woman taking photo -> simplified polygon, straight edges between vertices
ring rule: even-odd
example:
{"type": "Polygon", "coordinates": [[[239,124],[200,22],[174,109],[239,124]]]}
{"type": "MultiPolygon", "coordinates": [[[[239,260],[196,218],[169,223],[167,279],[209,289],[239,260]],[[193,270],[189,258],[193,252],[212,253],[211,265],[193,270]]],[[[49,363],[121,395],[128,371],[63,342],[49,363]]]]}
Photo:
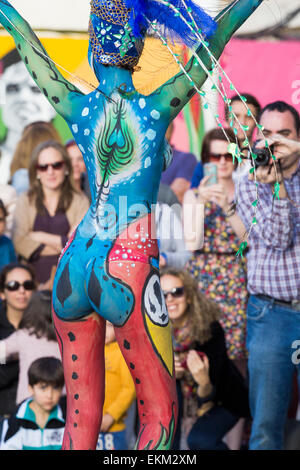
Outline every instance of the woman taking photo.
{"type": "MultiPolygon", "coordinates": [[[[240,242],[246,231],[244,226],[238,215],[232,209],[234,203],[235,185],[233,178],[235,167],[232,156],[228,151],[228,143],[221,129],[213,129],[205,137],[203,142],[201,160],[203,164],[212,163],[216,165],[217,182],[212,183],[207,175],[202,179],[198,187],[189,190],[185,195],[185,203],[184,210],[189,207],[188,203],[195,207],[199,206],[204,208],[204,229],[200,223],[197,228],[198,232],[196,238],[197,243],[192,247],[189,243],[189,248],[193,250],[193,254],[186,267],[197,281],[199,289],[209,298],[218,304],[222,313],[220,321],[225,331],[226,342],[229,356],[244,373],[246,373],[246,348],[245,344],[246,328],[246,308],[248,296],[246,285],[246,264],[244,260],[236,257],[240,242]]],[[[232,143],[236,141],[232,130],[228,128],[227,133],[232,143]]]]}
{"type": "MultiPolygon", "coordinates": [[[[24,312],[27,307],[36,286],[34,273],[31,267],[17,263],[13,263],[5,266],[0,273],[0,340],[4,340],[14,333],[19,328],[24,312]]],[[[16,404],[16,393],[18,384],[19,364],[18,360],[13,360],[6,364],[3,350],[1,347],[0,352],[0,416],[4,416],[12,414],[15,410],[16,404]]]]}
{"type": "Polygon", "coordinates": [[[187,440],[188,447],[193,450],[223,450],[228,448],[222,440],[227,432],[233,427],[241,416],[249,416],[248,399],[248,392],[242,376],[228,357],[225,342],[224,332],[219,322],[221,312],[216,304],[207,299],[198,289],[197,282],[185,271],[168,268],[161,271],[161,283],[172,327],[175,357],[175,370],[179,400],[182,404],[180,416],[182,423],[181,427],[179,418],[178,431],[182,430],[187,440]]]}
{"type": "Polygon", "coordinates": [[[62,145],[54,141],[49,141],[39,145],[33,153],[29,169],[30,189],[26,194],[22,194],[17,202],[14,221],[14,235],[13,239],[16,251],[34,267],[38,283],[44,283],[44,288],[49,287],[45,283],[49,281],[52,269],[56,267],[60,253],[71,234],[87,211],[89,204],[87,197],[82,193],[78,193],[73,189],[72,180],[72,167],[68,154],[62,145]]]}

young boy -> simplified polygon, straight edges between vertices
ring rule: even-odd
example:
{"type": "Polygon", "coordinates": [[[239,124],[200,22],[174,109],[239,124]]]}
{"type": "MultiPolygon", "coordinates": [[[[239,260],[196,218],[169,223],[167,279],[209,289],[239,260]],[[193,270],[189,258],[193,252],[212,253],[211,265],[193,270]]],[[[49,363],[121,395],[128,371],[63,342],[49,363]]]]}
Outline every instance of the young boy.
{"type": "Polygon", "coordinates": [[[107,321],[106,326],[105,351],[105,400],[103,410],[103,417],[97,445],[97,450],[127,450],[126,433],[126,426],[124,421],[127,411],[135,398],[135,388],[132,378],[122,354],[115,337],[114,326],[107,321]]]}
{"type": "Polygon", "coordinates": [[[62,444],[65,422],[65,415],[58,403],[61,397],[62,391],[64,384],[64,377],[61,361],[53,357],[43,357],[33,362],[28,370],[29,388],[32,397],[22,402],[17,411],[16,414],[4,421],[2,432],[0,438],[0,450],[59,450],[62,444]]]}
{"type": "Polygon", "coordinates": [[[0,198],[0,270],[7,264],[17,261],[16,255],[12,241],[5,235],[7,211],[4,204],[0,198]]]}

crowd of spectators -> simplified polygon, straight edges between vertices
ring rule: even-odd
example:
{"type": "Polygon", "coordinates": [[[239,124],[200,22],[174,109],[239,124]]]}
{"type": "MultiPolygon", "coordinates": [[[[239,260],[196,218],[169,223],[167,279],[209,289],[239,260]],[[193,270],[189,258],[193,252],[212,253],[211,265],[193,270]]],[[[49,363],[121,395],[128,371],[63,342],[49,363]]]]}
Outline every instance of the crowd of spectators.
{"type": "MultiPolygon", "coordinates": [[[[175,373],[179,404],[179,419],[173,446],[173,450],[286,449],[288,421],[297,422],[298,391],[300,384],[296,362],[292,360],[293,344],[300,339],[300,167],[300,119],[296,109],[283,102],[273,103],[262,109],[254,97],[245,94],[249,108],[264,130],[263,138],[239,97],[232,98],[231,107],[246,131],[248,141],[271,150],[279,163],[275,164],[271,155],[266,166],[257,166],[254,173],[248,160],[239,167],[228,149],[228,142],[244,145],[245,132],[235,134],[230,127],[230,116],[226,115],[228,127],[225,134],[219,127],[206,133],[198,155],[178,151],[172,144],[172,125],[168,130],[167,136],[172,146],[173,160],[163,174],[156,208],[155,221],[160,250],[161,284],[169,315],[173,337],[175,373]],[[215,165],[217,179],[211,182],[205,171],[207,163],[215,165]]],[[[61,444],[66,410],[64,383],[59,349],[51,318],[51,298],[54,275],[60,253],[88,209],[91,197],[83,157],[74,140],[63,143],[53,124],[41,121],[26,125],[12,157],[10,180],[0,188],[0,449],[58,449],[61,444]],[[41,430],[45,431],[42,444],[41,430]]],[[[106,399],[97,449],[129,449],[134,443],[138,425],[134,385],[115,338],[113,326],[108,323],[105,348],[106,368],[106,399]]]]}

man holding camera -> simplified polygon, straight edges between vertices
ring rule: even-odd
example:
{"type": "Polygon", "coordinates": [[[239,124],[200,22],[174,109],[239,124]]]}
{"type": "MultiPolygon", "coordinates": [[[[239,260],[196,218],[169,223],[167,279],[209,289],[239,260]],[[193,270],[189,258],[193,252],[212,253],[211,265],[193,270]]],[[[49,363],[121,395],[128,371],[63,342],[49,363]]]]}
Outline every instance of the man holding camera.
{"type": "Polygon", "coordinates": [[[237,206],[239,215],[247,228],[251,225],[247,257],[248,265],[248,290],[250,294],[247,312],[247,346],[249,353],[250,406],[253,420],[250,442],[250,449],[271,450],[283,449],[286,418],[291,398],[292,382],[296,366],[292,362],[293,342],[300,339],[300,148],[300,118],[298,113],[292,106],[280,101],[266,106],[261,113],[259,122],[263,127],[264,139],[254,144],[257,149],[261,149],[268,145],[266,158],[257,150],[259,157],[256,161],[256,181],[253,173],[243,176],[237,195],[237,206]],[[276,161],[271,158],[271,154],[275,155],[276,161]]]}

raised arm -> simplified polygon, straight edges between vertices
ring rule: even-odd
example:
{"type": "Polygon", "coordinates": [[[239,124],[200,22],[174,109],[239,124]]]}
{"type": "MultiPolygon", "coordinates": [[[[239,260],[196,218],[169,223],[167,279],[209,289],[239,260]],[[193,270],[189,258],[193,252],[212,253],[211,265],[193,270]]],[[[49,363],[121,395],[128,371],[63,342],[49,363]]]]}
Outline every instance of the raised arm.
{"type": "Polygon", "coordinates": [[[75,86],[66,80],[58,70],[50,59],[41,43],[29,25],[7,0],[0,0],[0,22],[13,38],[19,53],[30,74],[42,92],[59,115],[66,117],[71,116],[72,102],[75,97],[82,94],[75,86]]]}
{"type": "MultiPolygon", "coordinates": [[[[209,38],[209,49],[216,59],[220,57],[226,45],[232,36],[264,0],[235,0],[217,15],[215,20],[218,24],[217,30],[213,36],[209,38]]],[[[173,119],[196,92],[192,84],[183,71],[177,74],[151,94],[154,96],[159,96],[160,101],[170,108],[170,119],[173,119]]],[[[202,87],[207,78],[204,68],[200,66],[194,56],[193,56],[185,66],[186,71],[198,89],[202,87]]],[[[212,62],[208,52],[202,45],[195,51],[207,69],[211,70],[212,66],[212,62]]]]}

